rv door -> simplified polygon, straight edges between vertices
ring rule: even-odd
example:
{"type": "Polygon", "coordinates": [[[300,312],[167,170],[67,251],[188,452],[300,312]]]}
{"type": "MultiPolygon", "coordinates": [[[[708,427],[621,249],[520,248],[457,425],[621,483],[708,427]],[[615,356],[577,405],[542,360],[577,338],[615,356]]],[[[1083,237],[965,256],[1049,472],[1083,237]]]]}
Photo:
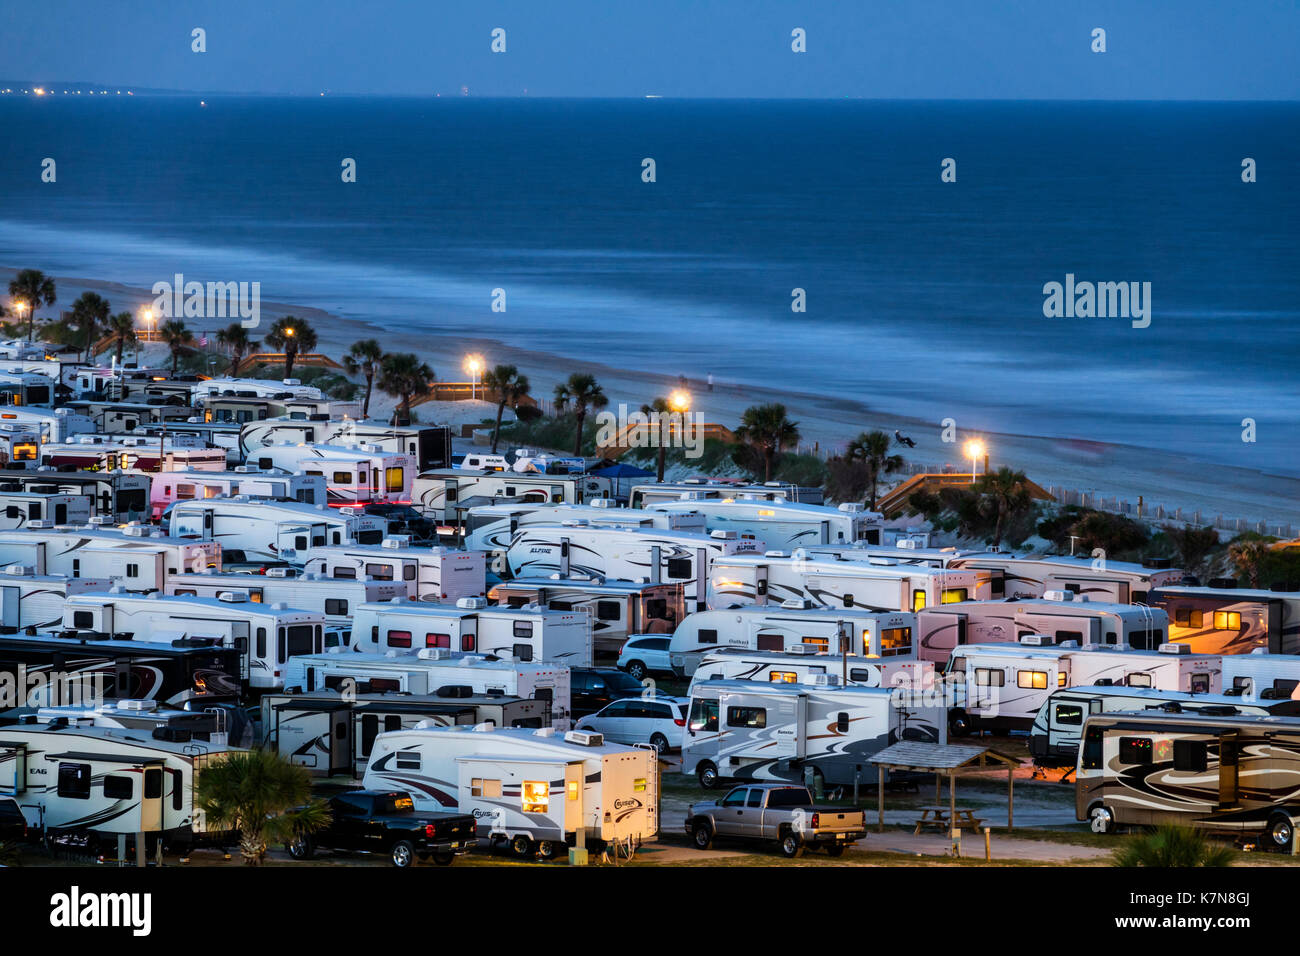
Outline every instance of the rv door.
{"type": "MultiPolygon", "coordinates": [[[[802,759],[807,755],[807,736],[805,724],[807,712],[807,696],[800,693],[797,697],[776,699],[766,708],[768,712],[765,718],[769,728],[773,728],[772,741],[774,746],[772,756],[779,758],[802,759]]],[[[723,718],[728,716],[724,706],[723,718]]]]}
{"type": "Polygon", "coordinates": [[[21,589],[17,587],[5,587],[0,590],[0,624],[7,628],[17,629],[20,622],[21,589]]]}
{"type": "Polygon", "coordinates": [[[1239,755],[1239,743],[1237,731],[1226,731],[1219,734],[1219,809],[1227,809],[1237,805],[1239,798],[1239,777],[1238,773],[1239,755]]]}
{"type": "Polygon", "coordinates": [[[156,832],[163,829],[164,774],[161,764],[145,765],[142,776],[142,793],[140,807],[140,832],[156,832]]]}
{"type": "Polygon", "coordinates": [[[768,602],[769,580],[769,570],[768,566],[758,564],[755,568],[755,604],[760,605],[766,605],[768,602]]]}
{"type": "Polygon", "coordinates": [[[584,806],[584,771],[585,761],[574,761],[565,765],[565,783],[563,823],[564,831],[561,838],[582,828],[585,815],[584,806]]]}

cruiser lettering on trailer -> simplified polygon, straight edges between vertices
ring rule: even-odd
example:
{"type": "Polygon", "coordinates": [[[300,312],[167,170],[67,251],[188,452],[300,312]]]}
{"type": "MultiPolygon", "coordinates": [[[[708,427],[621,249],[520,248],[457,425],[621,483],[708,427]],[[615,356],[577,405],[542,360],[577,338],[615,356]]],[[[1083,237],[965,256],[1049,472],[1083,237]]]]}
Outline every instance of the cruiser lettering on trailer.
{"type": "Polygon", "coordinates": [[[136,937],[149,936],[151,931],[151,893],[82,893],[77,885],[73,885],[68,893],[56,893],[51,898],[50,925],[56,928],[129,928],[136,937]]]}

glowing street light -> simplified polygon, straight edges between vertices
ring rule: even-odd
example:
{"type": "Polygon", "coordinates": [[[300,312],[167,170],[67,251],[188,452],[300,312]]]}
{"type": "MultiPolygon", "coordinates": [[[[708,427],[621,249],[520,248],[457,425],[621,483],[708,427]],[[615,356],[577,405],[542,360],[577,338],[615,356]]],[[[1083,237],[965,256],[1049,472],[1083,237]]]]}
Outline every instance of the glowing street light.
{"type": "Polygon", "coordinates": [[[972,460],[972,475],[971,482],[974,483],[976,474],[977,459],[986,452],[986,447],[982,441],[978,439],[971,439],[964,444],[964,454],[972,460]]]}
{"type": "Polygon", "coordinates": [[[684,413],[688,411],[691,405],[691,397],[690,393],[682,389],[677,389],[670,393],[668,400],[669,408],[673,411],[679,413],[684,413]]]}
{"type": "Polygon", "coordinates": [[[485,363],[481,355],[475,353],[467,355],[464,360],[463,367],[466,372],[471,378],[471,399],[476,398],[476,387],[479,380],[479,377],[485,368],[485,363]]]}

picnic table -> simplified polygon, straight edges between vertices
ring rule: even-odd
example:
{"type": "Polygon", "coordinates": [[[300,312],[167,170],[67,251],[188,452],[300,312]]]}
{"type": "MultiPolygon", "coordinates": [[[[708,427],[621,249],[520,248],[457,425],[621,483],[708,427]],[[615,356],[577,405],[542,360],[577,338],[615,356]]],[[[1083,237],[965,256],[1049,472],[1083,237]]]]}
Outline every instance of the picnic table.
{"type": "Polygon", "coordinates": [[[950,808],[946,805],[931,805],[921,807],[922,815],[916,822],[913,835],[918,835],[923,828],[930,827],[947,831],[954,827],[965,830],[976,831],[982,821],[974,815],[974,811],[969,808],[952,808],[950,817],[950,808]]]}

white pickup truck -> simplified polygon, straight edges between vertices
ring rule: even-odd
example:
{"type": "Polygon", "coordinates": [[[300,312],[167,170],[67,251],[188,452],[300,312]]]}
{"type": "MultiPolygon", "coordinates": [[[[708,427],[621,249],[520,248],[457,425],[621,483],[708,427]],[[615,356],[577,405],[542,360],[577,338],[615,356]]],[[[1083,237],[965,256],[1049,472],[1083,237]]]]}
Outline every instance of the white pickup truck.
{"type": "Polygon", "coordinates": [[[862,810],[815,805],[812,796],[805,786],[769,783],[738,785],[719,800],[692,804],[687,811],[685,829],[698,849],[709,849],[715,837],[758,840],[776,843],[784,857],[799,857],[806,848],[823,848],[832,856],[840,856],[846,847],[866,835],[865,816],[862,810]]]}

